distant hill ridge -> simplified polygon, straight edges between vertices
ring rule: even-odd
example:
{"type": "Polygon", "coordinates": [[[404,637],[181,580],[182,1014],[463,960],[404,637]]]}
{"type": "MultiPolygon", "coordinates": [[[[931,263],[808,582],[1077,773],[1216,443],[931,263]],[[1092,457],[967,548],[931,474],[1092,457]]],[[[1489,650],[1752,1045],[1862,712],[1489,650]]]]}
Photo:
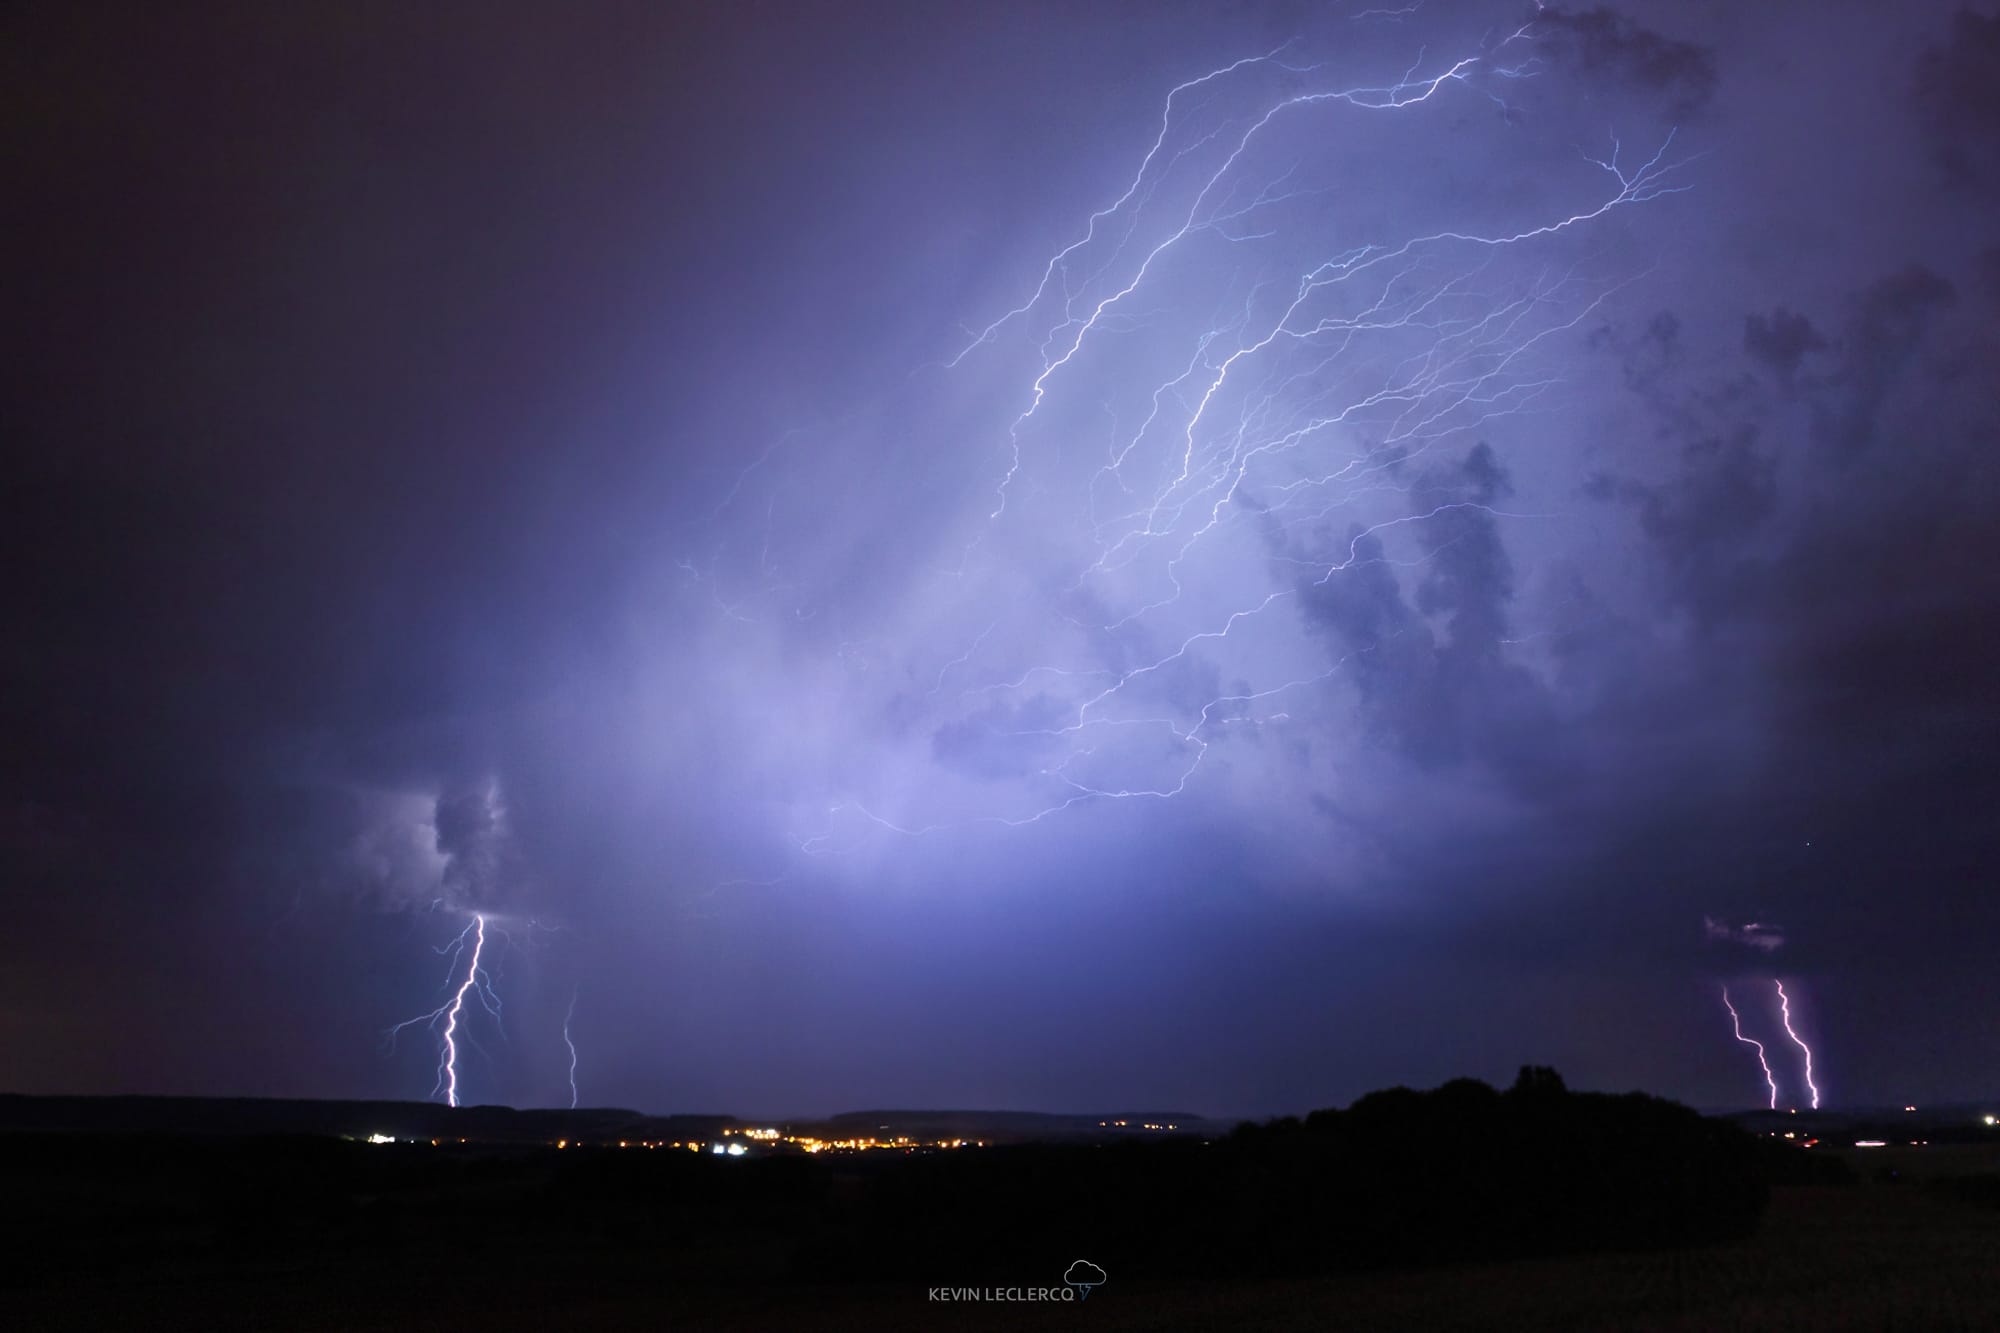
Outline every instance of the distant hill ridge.
{"type": "Polygon", "coordinates": [[[707,1114],[652,1116],[624,1108],[522,1109],[500,1106],[449,1107],[427,1102],[150,1096],[41,1096],[0,1093],[0,1132],[42,1132],[204,1135],[297,1135],[363,1137],[379,1133],[399,1138],[465,1138],[496,1142],[538,1142],[564,1138],[706,1138],[739,1121],[734,1116],[707,1114]]]}
{"type": "Polygon", "coordinates": [[[727,1127],[778,1126],[829,1137],[891,1134],[926,1139],[949,1137],[1020,1141],[1105,1135],[1110,1130],[1145,1133],[1149,1124],[1176,1128],[1149,1132],[1220,1135],[1231,1125],[1182,1112],[1067,1113],[965,1110],[866,1110],[794,1119],[749,1119],[731,1114],[652,1115],[625,1108],[515,1108],[491,1104],[452,1108],[429,1102],[133,1095],[63,1096],[0,1094],[0,1132],[210,1135],[303,1135],[362,1138],[378,1134],[414,1139],[465,1139],[496,1143],[635,1139],[660,1140],[711,1139],[727,1127]]]}

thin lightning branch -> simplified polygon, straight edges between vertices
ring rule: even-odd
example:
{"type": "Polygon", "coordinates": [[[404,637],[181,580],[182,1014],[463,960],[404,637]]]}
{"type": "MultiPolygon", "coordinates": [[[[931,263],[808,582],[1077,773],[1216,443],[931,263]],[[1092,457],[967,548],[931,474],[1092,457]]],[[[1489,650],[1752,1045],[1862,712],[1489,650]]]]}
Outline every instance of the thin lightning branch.
{"type": "Polygon", "coordinates": [[[1811,1049],[1800,1037],[1794,1029],[1791,1022],[1788,999],[1781,980],[1773,979],[1780,1002],[1783,1025],[1790,1040],[1800,1048],[1804,1056],[1804,1075],[1810,1094],[1811,1109],[1819,1109],[1820,1095],[1813,1077],[1813,1061],[1811,1049]]]}
{"type": "Polygon", "coordinates": [[[1090,216],[1083,236],[1054,255],[1047,264],[1040,281],[1027,301],[1002,315],[976,334],[972,340],[946,363],[947,368],[955,368],[970,353],[993,339],[1008,323],[1031,312],[1041,301],[1067,259],[1095,239],[1099,223],[1119,212],[1138,192],[1167,137],[1172,121],[1174,101],[1184,93],[1250,65],[1272,60],[1284,49],[1282,45],[1263,55],[1247,57],[1176,86],[1167,95],[1158,133],[1141,162],[1131,182],[1115,201],[1090,216]]]}
{"type": "Polygon", "coordinates": [[[1769,1089],[1769,1109],[1775,1110],[1778,1096],[1778,1089],[1762,1043],[1745,1036],[1741,1027],[1740,1017],[1730,1000],[1726,985],[1722,991],[1723,1002],[1731,1017],[1736,1040],[1754,1048],[1769,1089]]]}
{"type": "Polygon", "coordinates": [[[568,1073],[570,1092],[570,1109],[575,1109],[578,1104],[578,1089],[576,1076],[577,1066],[577,1052],[571,1029],[576,1007],[578,993],[574,988],[572,996],[564,1021],[563,1036],[569,1055],[568,1073]]]}
{"type": "MultiPolygon", "coordinates": [[[[1077,329],[1064,351],[1047,361],[1031,387],[1031,400],[1010,429],[1011,462],[996,491],[996,503],[988,521],[997,520],[1005,510],[1011,485],[1022,464],[1020,431],[1045,401],[1051,377],[1075,358],[1089,334],[1099,327],[1107,311],[1133,294],[1146,279],[1155,262],[1185,238],[1210,224],[1202,218],[1204,206],[1251,146],[1252,140],[1286,109],[1333,101],[1368,109],[1399,108],[1429,100],[1448,82],[1461,80],[1477,60],[1468,57],[1428,80],[1406,77],[1397,85],[1298,95],[1278,102],[1245,131],[1225,160],[1204,183],[1179,227],[1149,250],[1126,285],[1095,304],[1085,319],[1067,321],[1077,329]]],[[[1426,240],[1445,239],[1479,240],[1455,233],[1443,233],[1408,243],[1397,255],[1426,240]]],[[[1508,240],[1526,239],[1585,219],[1583,215],[1508,240]]]]}

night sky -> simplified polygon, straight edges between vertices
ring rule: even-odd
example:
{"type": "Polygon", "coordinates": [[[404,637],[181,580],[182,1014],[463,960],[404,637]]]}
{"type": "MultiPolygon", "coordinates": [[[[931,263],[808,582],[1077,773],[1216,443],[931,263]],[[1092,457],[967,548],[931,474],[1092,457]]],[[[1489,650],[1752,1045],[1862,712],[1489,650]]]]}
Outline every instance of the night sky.
{"type": "Polygon", "coordinates": [[[0,1090],[424,1098],[438,1071],[429,1014],[464,972],[451,941],[481,912],[493,1000],[466,1007],[465,1100],[568,1105],[568,1016],[583,1104],[785,1115],[889,1105],[1265,1114],[1342,1103],[1371,1088],[1555,1065],[1575,1087],[1648,1090],[1710,1108],[1764,1104],[1755,1054],[1731,1036],[1724,984],[1794,1105],[1807,1096],[1772,993],[1782,978],[1827,1106],[1990,1095],[2000,1057],[2000,437],[2000,20],[1988,6],[1633,1],[1598,9],[1370,0],[1341,5],[14,5],[0,33],[5,138],[0,651],[0,1090]]]}

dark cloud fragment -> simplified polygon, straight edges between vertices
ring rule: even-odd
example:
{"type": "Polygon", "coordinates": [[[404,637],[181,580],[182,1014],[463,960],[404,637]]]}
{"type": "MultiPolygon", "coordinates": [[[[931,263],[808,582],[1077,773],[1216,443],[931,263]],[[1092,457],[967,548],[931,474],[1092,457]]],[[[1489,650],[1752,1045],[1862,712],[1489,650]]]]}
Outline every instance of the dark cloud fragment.
{"type": "Polygon", "coordinates": [[[1786,386],[1790,387],[1807,355],[1825,348],[1827,344],[1806,316],[1779,306],[1768,315],[1753,313],[1745,320],[1744,351],[1755,361],[1767,368],[1786,386]]]}
{"type": "Polygon", "coordinates": [[[1416,512],[1428,514],[1416,525],[1425,571],[1406,599],[1379,535],[1357,529],[1350,537],[1354,562],[1323,580],[1309,580],[1301,585],[1302,614],[1348,655],[1347,675],[1356,682],[1368,717],[1389,745],[1423,767],[1479,760],[1507,769],[1533,765],[1542,747],[1525,739],[1541,732],[1547,704],[1533,678],[1505,658],[1509,606],[1515,593],[1513,569],[1492,506],[1511,491],[1509,480],[1490,447],[1482,442],[1458,463],[1428,471],[1411,490],[1416,512]]]}
{"type": "Polygon", "coordinates": [[[490,781],[447,790],[436,800],[433,820],[437,852],[446,858],[442,885],[452,905],[469,908],[490,908],[505,905],[522,880],[523,868],[508,825],[506,808],[496,784],[490,781]]]}
{"type": "Polygon", "coordinates": [[[1682,446],[1680,473],[1667,483],[1647,484],[1600,475],[1585,484],[1585,495],[1632,504],[1664,575],[1668,600],[1692,613],[1699,623],[1710,625],[1741,611],[1756,585],[1756,567],[1761,561],[1759,534],[1779,506],[1776,462],[1759,444],[1759,430],[1753,423],[1738,423],[1732,428],[1702,434],[1682,446]]]}
{"type": "Polygon", "coordinates": [[[1812,347],[1823,370],[1800,378],[1801,413],[1749,393],[1691,389],[1679,404],[1653,394],[1664,434],[1688,433],[1675,477],[1655,483],[1597,477],[1588,493],[1633,505],[1669,601],[1686,609],[1707,653],[1694,659],[1715,682],[1746,669],[1760,685],[1765,762],[1787,798],[1821,810],[1858,802],[1853,814],[1886,827],[1900,820],[1939,825],[1929,814],[1995,782],[1976,757],[1997,741],[1994,680],[2000,679],[2000,541],[1988,517],[2000,498],[2000,471],[1987,444],[2000,430],[1991,398],[1969,378],[1945,378],[1939,369],[1976,354],[1963,327],[1940,318],[1956,299],[1953,283],[1928,268],[1910,265],[1857,289],[1839,335],[1824,339],[1784,311],[1746,324],[1746,353],[1781,375],[1812,347]]]}
{"type": "Polygon", "coordinates": [[[1988,247],[1979,253],[1975,263],[1979,292],[1988,305],[2000,310],[2000,245],[1988,247]]]}
{"type": "Polygon", "coordinates": [[[1710,940],[1739,945],[1767,954],[1774,953],[1785,945],[1786,939],[1783,928],[1775,923],[1749,921],[1739,925],[1732,921],[1704,915],[1703,920],[1704,937],[1710,940]]]}
{"type": "Polygon", "coordinates": [[[1917,61],[1912,82],[1917,114],[1937,166],[1947,180],[1958,186],[1983,187],[2000,180],[2000,15],[1987,16],[1963,8],[1955,14],[1946,38],[1926,48],[1917,61]]]}
{"type": "Polygon", "coordinates": [[[1703,108],[1713,96],[1718,82],[1713,52],[1703,46],[1663,36],[1610,9],[1601,7],[1573,12],[1549,7],[1538,16],[1537,29],[1547,42],[1564,53],[1585,71],[1640,85],[1669,97],[1672,113],[1685,117],[1703,108]]]}
{"type": "Polygon", "coordinates": [[[1873,282],[1859,294],[1852,324],[1842,340],[1841,357],[1828,397],[1820,404],[1817,423],[1821,434],[1844,455],[1852,455],[1878,438],[1886,401],[1909,370],[1937,312],[1956,300],[1954,285],[1925,266],[1913,265],[1873,282]]]}

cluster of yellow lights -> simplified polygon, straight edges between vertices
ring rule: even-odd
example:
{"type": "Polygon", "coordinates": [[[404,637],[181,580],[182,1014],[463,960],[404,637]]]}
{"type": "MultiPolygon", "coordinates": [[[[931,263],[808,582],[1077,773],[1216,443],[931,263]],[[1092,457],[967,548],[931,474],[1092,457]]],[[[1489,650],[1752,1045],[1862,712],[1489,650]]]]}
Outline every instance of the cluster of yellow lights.
{"type": "MultiPolygon", "coordinates": [[[[922,1149],[954,1149],[968,1146],[985,1147],[985,1141],[960,1139],[924,1141],[905,1136],[879,1140],[873,1136],[828,1141],[809,1136],[787,1135],[776,1129],[724,1129],[725,1138],[739,1137],[759,1142],[791,1144],[809,1153],[825,1151],[857,1151],[873,1149],[896,1149],[906,1151],[922,1149]]],[[[698,1141],[618,1140],[616,1148],[670,1149],[700,1152],[707,1147],[717,1154],[740,1156],[746,1152],[743,1143],[706,1143],[698,1141]]],[[[376,1133],[368,1136],[366,1142],[379,1145],[422,1140],[398,1140],[390,1135],[376,1133]]],[[[587,1144],[565,1138],[554,1141],[551,1146],[559,1150],[587,1144]]],[[[433,1146],[440,1146],[441,1140],[434,1138],[427,1141],[433,1146]]],[[[468,1140],[461,1138],[456,1141],[463,1145],[468,1140]]]]}
{"type": "MultiPolygon", "coordinates": [[[[1171,1123],[1155,1123],[1147,1122],[1137,1126],[1143,1130],[1166,1131],[1177,1129],[1177,1124],[1171,1123]]],[[[1099,1121],[1100,1127],[1132,1127],[1127,1120],[1120,1119],[1113,1121],[1099,1121]]]]}
{"type": "Polygon", "coordinates": [[[907,1136],[888,1138],[864,1136],[835,1140],[828,1140],[806,1135],[790,1135],[773,1128],[745,1129],[724,1129],[724,1136],[738,1136],[764,1142],[781,1142],[795,1146],[806,1152],[888,1150],[915,1151],[921,1149],[955,1149],[969,1146],[984,1147],[984,1141],[958,1139],[925,1141],[907,1136]]]}
{"type": "MultiPolygon", "coordinates": [[[[855,1151],[882,1149],[913,1151],[920,1148],[943,1149],[955,1149],[967,1146],[968,1141],[962,1139],[921,1141],[905,1137],[883,1140],[868,1137],[830,1141],[824,1141],[809,1137],[786,1139],[810,1153],[828,1150],[855,1151]]],[[[973,1146],[984,1146],[983,1141],[971,1141],[973,1146]]]]}
{"type": "MultiPolygon", "coordinates": [[[[919,1148],[956,1149],[965,1146],[967,1141],[958,1139],[924,1142],[901,1136],[891,1139],[878,1139],[871,1136],[825,1142],[807,1136],[790,1140],[808,1152],[831,1150],[843,1151],[890,1150],[914,1151],[919,1148]]],[[[984,1146],[982,1142],[975,1141],[974,1146],[984,1146]]]]}
{"type": "MultiPolygon", "coordinates": [[[[426,1142],[417,1138],[399,1139],[394,1136],[377,1132],[368,1135],[364,1141],[372,1145],[409,1144],[426,1142]]],[[[437,1138],[431,1138],[426,1141],[432,1147],[440,1146],[443,1141],[437,1138]]],[[[468,1143],[464,1137],[455,1141],[460,1144],[468,1143]]]]}
{"type": "MultiPolygon", "coordinates": [[[[883,1139],[871,1136],[837,1140],[824,1140],[809,1136],[788,1135],[775,1128],[729,1128],[722,1131],[724,1139],[741,1138],[763,1143],[787,1143],[810,1153],[826,1151],[859,1151],[875,1149],[911,1151],[922,1149],[954,1149],[969,1146],[984,1147],[985,1141],[957,1139],[925,1141],[905,1136],[883,1139]]],[[[616,1143],[617,1148],[678,1149],[699,1152],[706,1148],[717,1154],[739,1156],[746,1150],[741,1143],[714,1143],[671,1141],[621,1140],[616,1143]]],[[[554,1142],[554,1148],[565,1149],[572,1146],[572,1140],[562,1139],[554,1142]]]]}

